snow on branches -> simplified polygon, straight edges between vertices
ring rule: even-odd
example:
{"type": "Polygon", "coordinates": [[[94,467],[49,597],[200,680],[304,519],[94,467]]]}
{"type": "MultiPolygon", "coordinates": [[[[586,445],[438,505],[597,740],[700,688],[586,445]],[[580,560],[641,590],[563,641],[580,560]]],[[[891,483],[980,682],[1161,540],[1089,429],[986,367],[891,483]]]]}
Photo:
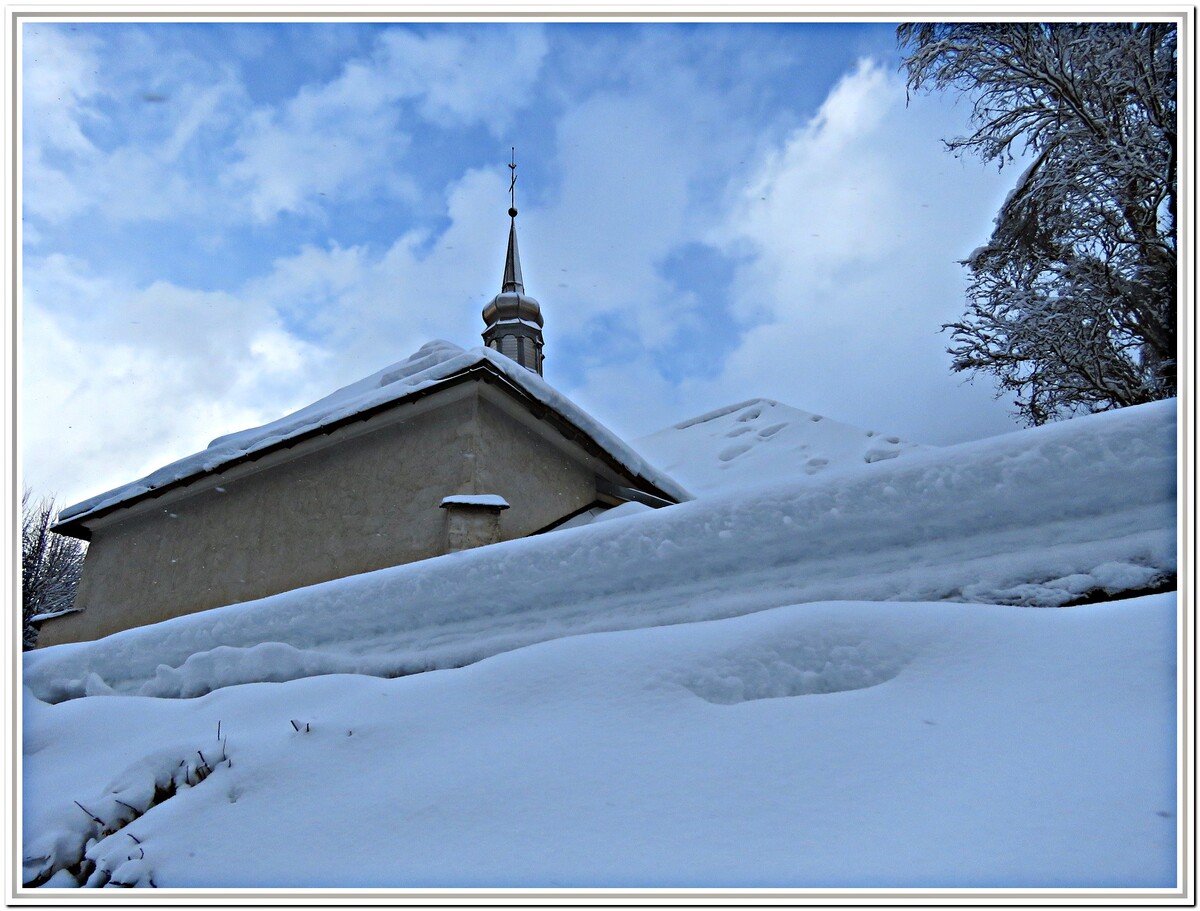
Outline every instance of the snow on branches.
{"type": "Polygon", "coordinates": [[[971,152],[1002,166],[1019,154],[1032,160],[998,214],[990,241],[964,261],[971,274],[964,319],[942,327],[953,331],[953,369],[993,374],[1002,394],[1015,393],[1018,413],[1032,425],[1079,412],[1099,411],[1173,396],[1176,391],[1176,27],[1169,23],[911,23],[897,29],[910,89],[956,89],[972,98],[972,134],[946,141],[954,153],[971,152]]]}
{"type": "Polygon", "coordinates": [[[37,621],[49,615],[71,610],[81,575],[86,549],[80,541],[57,534],[50,530],[57,516],[57,510],[53,497],[34,500],[27,488],[22,494],[22,590],[23,648],[33,648],[37,639],[37,621]]]}

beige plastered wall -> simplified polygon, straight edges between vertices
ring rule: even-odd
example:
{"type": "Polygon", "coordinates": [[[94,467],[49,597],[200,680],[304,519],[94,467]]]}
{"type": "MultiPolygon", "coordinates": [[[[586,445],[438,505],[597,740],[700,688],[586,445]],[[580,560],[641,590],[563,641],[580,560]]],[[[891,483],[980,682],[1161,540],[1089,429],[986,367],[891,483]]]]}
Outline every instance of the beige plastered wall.
{"type": "Polygon", "coordinates": [[[95,523],[76,604],[84,610],[45,622],[39,637],[39,646],[98,638],[116,631],[337,578],[447,553],[447,517],[440,500],[452,494],[500,494],[511,506],[500,515],[502,540],[527,535],[594,501],[596,469],[607,471],[563,436],[486,383],[468,382],[330,434],[117,512],[95,523]]]}

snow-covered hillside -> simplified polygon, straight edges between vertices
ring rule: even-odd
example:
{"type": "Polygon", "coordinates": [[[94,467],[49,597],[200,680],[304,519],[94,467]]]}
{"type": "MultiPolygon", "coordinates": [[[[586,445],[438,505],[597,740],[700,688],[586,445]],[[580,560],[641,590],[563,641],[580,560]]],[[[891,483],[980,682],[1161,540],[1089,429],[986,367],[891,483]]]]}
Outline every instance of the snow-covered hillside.
{"type": "Polygon", "coordinates": [[[199,699],[91,698],[50,706],[26,699],[25,857],[29,879],[60,887],[86,875],[94,882],[182,887],[775,887],[1170,887],[1175,881],[1174,597],[1152,597],[1054,612],[960,604],[825,603],[793,606],[727,620],[559,639],[461,668],[393,680],[339,676],[227,688],[199,699]]]}
{"type": "Polygon", "coordinates": [[[742,478],[711,463],[721,434],[787,406],[744,405],[669,433],[698,432],[696,471],[679,479],[704,493],[691,502],[380,571],[24,656],[22,841],[26,881],[34,886],[285,887],[1133,888],[1170,890],[1176,883],[1176,598],[1173,591],[1056,610],[1032,609],[1171,588],[1176,570],[1176,403],[1162,402],[952,447],[898,447],[902,457],[868,461],[859,430],[807,442],[830,467],[811,476],[765,448],[797,424],[759,436],[759,468],[742,478]]]}
{"type": "Polygon", "coordinates": [[[510,649],[565,635],[720,618],[803,601],[830,600],[924,601],[946,600],[1055,606],[1099,595],[1142,590],[1161,585],[1175,574],[1175,404],[1167,401],[946,448],[933,448],[849,470],[714,493],[676,506],[370,573],[119,633],[98,641],[59,646],[27,655],[24,679],[38,697],[48,701],[112,692],[188,697],[233,684],[345,672],[386,676],[464,664],[510,649]]]}
{"type": "Polygon", "coordinates": [[[898,437],[862,429],[768,399],[759,398],[715,410],[634,441],[635,448],[695,494],[855,468],[925,449],[898,437]]]}

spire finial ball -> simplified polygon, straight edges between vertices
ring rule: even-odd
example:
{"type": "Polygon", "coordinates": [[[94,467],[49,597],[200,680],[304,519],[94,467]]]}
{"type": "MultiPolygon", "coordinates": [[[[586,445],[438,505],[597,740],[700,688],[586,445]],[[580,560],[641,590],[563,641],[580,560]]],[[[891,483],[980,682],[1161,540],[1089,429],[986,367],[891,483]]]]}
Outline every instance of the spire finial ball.
{"type": "Polygon", "coordinates": [[[518,210],[514,207],[509,207],[508,213],[510,217],[514,217],[518,214],[518,210]]]}

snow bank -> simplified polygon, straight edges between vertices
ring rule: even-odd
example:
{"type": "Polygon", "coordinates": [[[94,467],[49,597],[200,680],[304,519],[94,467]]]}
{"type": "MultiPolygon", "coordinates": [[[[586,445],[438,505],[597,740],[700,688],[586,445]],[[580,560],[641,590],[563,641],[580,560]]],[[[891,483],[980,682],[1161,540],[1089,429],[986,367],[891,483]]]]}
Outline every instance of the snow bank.
{"type": "Polygon", "coordinates": [[[1152,588],[1176,572],[1175,402],[1160,402],[946,448],[917,451],[863,469],[731,491],[680,505],[370,573],[118,633],[99,641],[62,645],[25,655],[25,681],[39,699],[51,701],[111,692],[161,696],[194,696],[239,683],[348,672],[388,676],[460,665],[535,642],[586,632],[634,628],[733,616],[798,602],[823,600],[966,601],[1057,606],[1090,595],[1152,588]]]}
{"type": "Polygon", "coordinates": [[[1176,883],[1175,597],[1161,596],[1053,611],[961,604],[824,603],[796,605],[727,620],[565,638],[494,657],[468,667],[391,680],[342,676],[230,687],[191,701],[117,697],[49,705],[25,697],[23,848],[27,881],[69,886],[81,878],[172,887],[795,888],[1169,888],[1176,883]]]}
{"type": "Polygon", "coordinates": [[[865,430],[767,399],[758,398],[715,410],[634,441],[636,448],[697,494],[763,483],[764,479],[797,478],[859,467],[927,449],[896,436],[865,430]]]}

